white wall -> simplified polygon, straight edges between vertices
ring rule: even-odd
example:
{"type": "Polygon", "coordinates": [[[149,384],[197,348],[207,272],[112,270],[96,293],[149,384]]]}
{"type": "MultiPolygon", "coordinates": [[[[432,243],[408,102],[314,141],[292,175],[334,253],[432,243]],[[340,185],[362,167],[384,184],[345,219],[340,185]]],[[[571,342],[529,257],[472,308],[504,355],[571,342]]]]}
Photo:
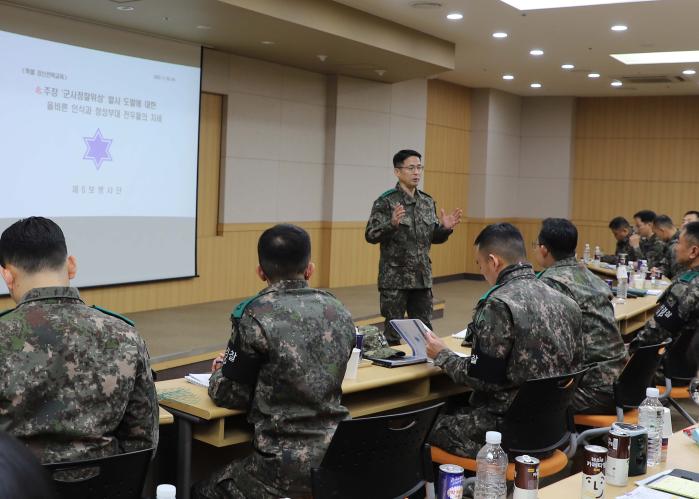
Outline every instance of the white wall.
{"type": "Polygon", "coordinates": [[[330,220],[337,221],[366,220],[375,197],[396,183],[390,160],[398,149],[409,148],[424,152],[427,92],[426,79],[414,80],[391,85],[356,78],[327,76],[272,63],[206,50],[204,56],[202,90],[228,96],[224,151],[221,218],[223,223],[330,220]]]}

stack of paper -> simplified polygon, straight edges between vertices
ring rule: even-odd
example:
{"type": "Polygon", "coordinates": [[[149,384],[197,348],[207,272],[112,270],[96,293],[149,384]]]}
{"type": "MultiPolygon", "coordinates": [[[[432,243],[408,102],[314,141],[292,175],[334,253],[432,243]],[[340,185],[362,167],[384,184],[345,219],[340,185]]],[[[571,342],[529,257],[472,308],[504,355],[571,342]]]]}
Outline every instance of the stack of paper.
{"type": "Polygon", "coordinates": [[[208,388],[209,384],[209,380],[211,375],[209,372],[204,374],[189,374],[185,376],[185,380],[190,383],[208,388]]]}

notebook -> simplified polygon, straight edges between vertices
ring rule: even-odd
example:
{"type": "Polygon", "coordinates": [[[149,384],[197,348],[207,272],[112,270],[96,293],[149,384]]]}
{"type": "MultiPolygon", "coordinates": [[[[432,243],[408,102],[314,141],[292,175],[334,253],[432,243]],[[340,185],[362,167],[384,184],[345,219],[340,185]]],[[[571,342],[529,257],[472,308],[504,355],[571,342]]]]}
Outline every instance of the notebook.
{"type": "Polygon", "coordinates": [[[187,374],[184,379],[190,383],[208,388],[209,384],[209,380],[211,375],[212,374],[208,373],[203,374],[187,374]]]}

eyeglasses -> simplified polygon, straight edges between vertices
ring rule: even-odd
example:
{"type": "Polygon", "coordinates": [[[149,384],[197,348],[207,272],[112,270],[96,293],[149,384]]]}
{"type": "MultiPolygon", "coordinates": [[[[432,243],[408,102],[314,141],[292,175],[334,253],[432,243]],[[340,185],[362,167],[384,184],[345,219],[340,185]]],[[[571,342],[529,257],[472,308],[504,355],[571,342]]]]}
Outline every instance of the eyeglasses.
{"type": "Polygon", "coordinates": [[[412,165],[410,166],[401,166],[396,168],[404,169],[412,173],[416,171],[420,173],[420,172],[424,171],[425,167],[421,165],[417,166],[412,165]]]}

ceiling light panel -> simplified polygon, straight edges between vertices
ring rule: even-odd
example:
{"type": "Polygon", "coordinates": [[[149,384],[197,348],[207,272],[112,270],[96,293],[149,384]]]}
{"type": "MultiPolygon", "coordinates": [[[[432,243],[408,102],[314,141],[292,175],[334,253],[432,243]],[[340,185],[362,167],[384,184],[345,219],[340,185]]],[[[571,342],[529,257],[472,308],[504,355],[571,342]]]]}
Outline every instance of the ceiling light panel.
{"type": "Polygon", "coordinates": [[[634,3],[650,1],[656,0],[500,0],[503,2],[519,10],[525,11],[530,10],[549,9],[586,6],[611,4],[630,3],[634,3]]]}
{"type": "Polygon", "coordinates": [[[689,63],[699,62],[699,49],[692,51],[655,52],[617,54],[610,54],[610,56],[627,65],[654,64],[689,63]]]}

